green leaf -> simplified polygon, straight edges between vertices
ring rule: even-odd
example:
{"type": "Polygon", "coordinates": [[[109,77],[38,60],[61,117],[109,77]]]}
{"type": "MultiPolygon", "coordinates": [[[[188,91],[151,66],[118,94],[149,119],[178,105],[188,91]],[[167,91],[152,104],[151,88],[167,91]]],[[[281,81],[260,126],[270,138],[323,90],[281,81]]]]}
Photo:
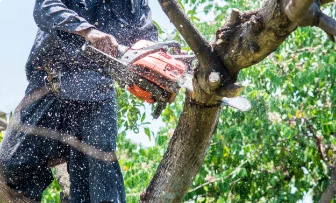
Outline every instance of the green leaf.
{"type": "Polygon", "coordinates": [[[142,115],[141,119],[142,125],[146,117],[146,113],[145,111],[142,115]]]}
{"type": "Polygon", "coordinates": [[[150,141],[151,139],[151,132],[149,128],[147,127],[144,128],[145,133],[149,139],[150,141]]]}

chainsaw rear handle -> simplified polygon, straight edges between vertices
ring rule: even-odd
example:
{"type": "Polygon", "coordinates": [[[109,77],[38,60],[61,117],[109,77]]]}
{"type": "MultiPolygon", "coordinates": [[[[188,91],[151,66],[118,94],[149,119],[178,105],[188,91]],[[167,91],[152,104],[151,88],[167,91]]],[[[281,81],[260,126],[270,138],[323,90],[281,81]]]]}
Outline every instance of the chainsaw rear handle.
{"type": "Polygon", "coordinates": [[[175,48],[177,53],[179,54],[181,51],[181,46],[179,42],[175,41],[169,41],[165,42],[155,42],[154,45],[149,46],[145,48],[144,49],[144,50],[155,49],[164,49],[165,53],[169,48],[175,48]]]}
{"type": "MultiPolygon", "coordinates": [[[[170,48],[174,48],[179,54],[181,51],[181,44],[176,41],[168,41],[166,42],[156,42],[152,45],[141,49],[142,50],[147,50],[145,51],[153,50],[157,51],[161,50],[165,52],[170,48]]],[[[131,48],[123,45],[118,45],[118,53],[117,58],[120,58],[131,48]]],[[[94,47],[88,42],[86,42],[82,47],[82,51],[86,51],[84,50],[88,47],[94,47]]],[[[105,52],[100,51],[100,52],[104,53],[105,52]]],[[[141,57],[146,57],[142,55],[141,57]]]]}

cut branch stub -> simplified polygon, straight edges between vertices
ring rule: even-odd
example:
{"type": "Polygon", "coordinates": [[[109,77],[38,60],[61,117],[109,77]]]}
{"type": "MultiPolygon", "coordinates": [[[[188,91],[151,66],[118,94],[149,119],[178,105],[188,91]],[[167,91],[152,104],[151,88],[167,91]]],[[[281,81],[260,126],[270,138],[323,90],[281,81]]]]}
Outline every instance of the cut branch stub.
{"type": "Polygon", "coordinates": [[[222,88],[218,89],[216,94],[220,96],[221,97],[226,97],[231,98],[239,96],[245,89],[245,88],[246,87],[235,84],[228,84],[228,85],[222,88]]]}
{"type": "Polygon", "coordinates": [[[220,85],[221,81],[220,73],[216,72],[211,72],[209,76],[209,79],[210,89],[215,89],[220,85]]]}

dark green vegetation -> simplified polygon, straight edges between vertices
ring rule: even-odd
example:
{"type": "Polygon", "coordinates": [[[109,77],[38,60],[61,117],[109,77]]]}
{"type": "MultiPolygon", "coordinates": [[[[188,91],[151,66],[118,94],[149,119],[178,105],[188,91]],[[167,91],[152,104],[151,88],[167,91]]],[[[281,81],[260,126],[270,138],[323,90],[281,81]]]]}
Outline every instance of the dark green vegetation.
{"type": "MultiPolygon", "coordinates": [[[[184,201],[201,202],[294,202],[301,199],[305,193],[310,193],[317,202],[320,198],[321,194],[325,191],[331,176],[331,171],[336,161],[336,140],[335,136],[336,126],[336,90],[335,86],[336,66],[336,47],[320,30],[309,28],[301,28],[296,31],[272,54],[260,63],[251,68],[242,71],[239,76],[239,81],[247,87],[243,94],[252,101],[253,107],[250,112],[244,113],[227,108],[223,108],[217,129],[203,164],[191,187],[184,201]]],[[[180,94],[176,101],[163,112],[162,118],[167,126],[154,136],[146,126],[145,117],[138,108],[143,109],[143,104],[119,88],[118,92],[119,112],[119,126],[118,155],[124,174],[125,184],[128,202],[138,202],[141,193],[145,189],[155,172],[169,141],[171,135],[177,124],[179,116],[182,111],[184,94],[180,94]],[[144,131],[151,139],[155,139],[156,145],[146,149],[136,145],[125,138],[127,131],[141,132],[144,131]]],[[[188,14],[203,34],[210,40],[214,38],[214,34],[226,19],[227,9],[236,8],[243,10],[260,7],[250,1],[236,0],[227,1],[225,7],[220,7],[211,1],[194,0],[181,2],[192,7],[188,14]],[[210,23],[202,23],[197,17],[197,12],[202,7],[205,13],[213,9],[218,13],[215,21],[210,23]]],[[[59,202],[60,186],[55,182],[46,190],[43,202],[59,202]]],[[[335,18],[336,13],[328,6],[324,8],[335,18]]],[[[182,40],[177,33],[176,40],[182,40]]]]}

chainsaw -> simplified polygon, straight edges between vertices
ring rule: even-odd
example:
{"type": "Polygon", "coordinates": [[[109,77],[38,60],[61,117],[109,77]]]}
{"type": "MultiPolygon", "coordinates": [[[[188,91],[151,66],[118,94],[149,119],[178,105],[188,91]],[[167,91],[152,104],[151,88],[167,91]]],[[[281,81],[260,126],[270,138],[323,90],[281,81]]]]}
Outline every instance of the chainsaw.
{"type": "MultiPolygon", "coordinates": [[[[140,40],[131,47],[127,47],[120,45],[118,48],[119,52],[117,58],[103,52],[89,44],[85,44],[82,48],[84,55],[106,69],[108,73],[120,86],[125,88],[136,97],[151,104],[156,103],[156,107],[152,115],[154,119],[158,118],[167,105],[173,102],[178,94],[181,87],[183,87],[191,91],[193,90],[192,81],[193,76],[192,71],[193,62],[195,61],[195,55],[180,55],[181,45],[177,42],[173,41],[167,42],[155,42],[140,40]]],[[[237,97],[233,98],[224,98],[221,100],[222,104],[235,108],[242,111],[248,111],[251,107],[249,101],[242,97],[237,97]]]]}

